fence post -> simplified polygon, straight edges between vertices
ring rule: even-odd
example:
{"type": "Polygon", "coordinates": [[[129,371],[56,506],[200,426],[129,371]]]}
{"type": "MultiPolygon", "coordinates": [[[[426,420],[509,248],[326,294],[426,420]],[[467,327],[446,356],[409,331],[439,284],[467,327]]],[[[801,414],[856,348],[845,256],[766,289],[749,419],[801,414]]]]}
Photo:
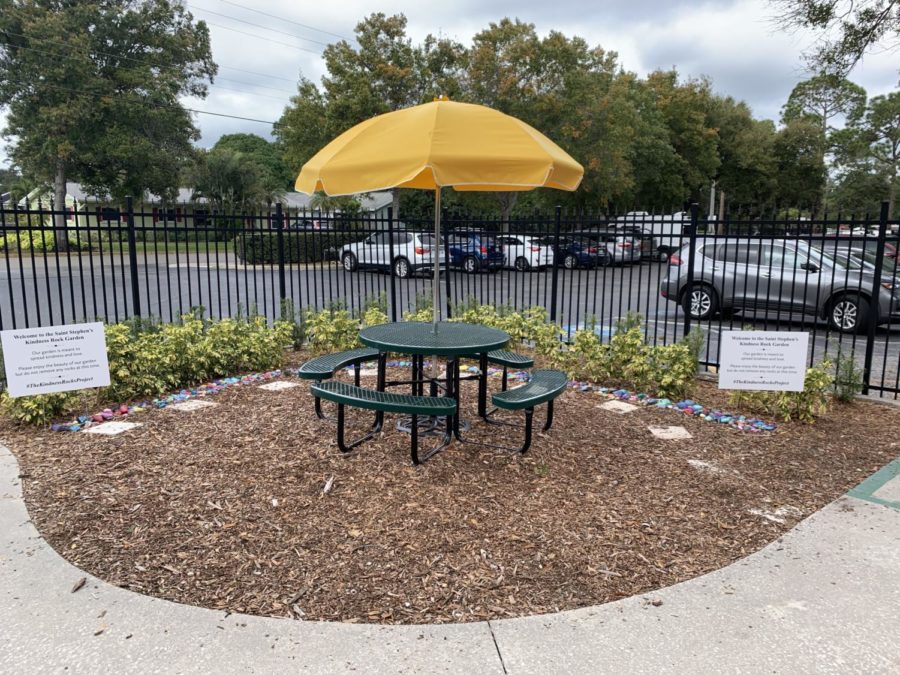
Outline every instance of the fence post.
{"type": "Polygon", "coordinates": [[[551,295],[550,312],[550,320],[555,323],[557,319],[557,305],[558,275],[559,269],[557,257],[559,253],[561,218],[561,206],[557,205],[555,211],[555,222],[552,271],[551,295]]]}
{"type": "Polygon", "coordinates": [[[138,267],[136,245],[136,238],[134,218],[133,196],[126,196],[126,211],[127,236],[129,251],[129,258],[131,282],[132,306],[132,312],[134,316],[141,316],[140,291],[138,276],[138,267]]]}
{"type": "Polygon", "coordinates": [[[283,212],[280,200],[276,204],[274,225],[276,229],[278,256],[279,296],[279,314],[282,310],[287,296],[286,291],[285,258],[283,212]]]}
{"type": "Polygon", "coordinates": [[[391,321],[396,323],[397,319],[396,280],[396,276],[394,270],[394,236],[393,207],[389,206],[387,210],[388,226],[389,252],[389,270],[390,286],[391,308],[391,321]]]}
{"type": "Polygon", "coordinates": [[[699,203],[693,202],[690,206],[690,215],[691,221],[689,227],[689,244],[687,264],[686,301],[684,311],[684,336],[689,335],[691,328],[691,320],[690,311],[694,280],[694,264],[699,212],[699,203]]]}
{"type": "Polygon", "coordinates": [[[872,315],[869,319],[867,328],[866,349],[864,360],[863,385],[862,394],[869,394],[876,326],[878,319],[880,294],[886,235],[889,206],[889,201],[882,201],[880,211],[876,253],[876,262],[873,282],[872,301],[872,315]]]}

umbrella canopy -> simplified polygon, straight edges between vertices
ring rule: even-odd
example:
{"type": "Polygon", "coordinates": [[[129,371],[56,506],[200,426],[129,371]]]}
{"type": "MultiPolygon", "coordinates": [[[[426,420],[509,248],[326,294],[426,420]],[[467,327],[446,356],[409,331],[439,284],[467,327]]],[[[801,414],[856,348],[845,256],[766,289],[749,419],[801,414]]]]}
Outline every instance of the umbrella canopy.
{"type": "MultiPolygon", "coordinates": [[[[434,189],[435,193],[435,241],[440,243],[440,188],[450,186],[461,191],[515,191],[546,187],[575,191],[583,177],[583,167],[552,141],[531,126],[515,118],[484,106],[454,102],[443,99],[374,117],[355,126],[331,141],[302,167],[295,186],[298,191],[309,194],[320,190],[331,196],[398,188],[434,189]]],[[[435,331],[440,318],[438,254],[434,258],[433,310],[435,331]]]]}
{"type": "Polygon", "coordinates": [[[552,141],[521,120],[483,106],[441,100],[373,117],[348,130],[329,143],[303,166],[296,183],[296,190],[309,194],[320,190],[329,195],[342,195],[400,187],[430,189],[451,186],[458,190],[491,191],[529,190],[539,187],[549,187],[572,191],[579,186],[584,168],[552,141]]]}

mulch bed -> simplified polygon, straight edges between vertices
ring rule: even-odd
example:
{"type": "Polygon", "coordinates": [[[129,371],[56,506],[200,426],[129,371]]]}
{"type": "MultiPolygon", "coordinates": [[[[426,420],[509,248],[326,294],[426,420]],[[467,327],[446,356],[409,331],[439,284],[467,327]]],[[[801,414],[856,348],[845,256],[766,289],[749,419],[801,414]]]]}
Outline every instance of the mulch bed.
{"type": "MultiPolygon", "coordinates": [[[[335,447],[333,427],[314,418],[307,384],[278,393],[242,386],[212,397],[218,407],[190,413],[156,409],[134,416],[141,428],[116,437],[28,429],[0,421],[0,438],[20,459],[26,500],[34,522],[52,546],[74,564],[118,586],[161,598],[234,612],[295,618],[384,623],[444,623],[519,616],[603,603],[676,583],[729,564],[763,546],[898,455],[899,410],[867,403],[839,404],[815,425],[783,424],[773,433],[751,434],[662,410],[643,408],[623,416],[600,410],[601,395],[571,391],[558,400],[555,426],[524,457],[456,443],[418,469],[408,464],[408,437],[394,430],[390,415],[383,437],[343,458],[335,447]],[[690,441],[661,441],[650,436],[647,425],[684,425],[694,436],[690,441]],[[751,513],[751,509],[780,514],[783,524],[751,513]]],[[[517,445],[518,431],[475,424],[469,436],[517,445]]],[[[694,398],[704,404],[722,400],[712,384],[701,382],[694,398]]],[[[473,384],[467,382],[464,401],[474,402],[473,384]]],[[[360,431],[370,417],[354,410],[360,431]]]]}

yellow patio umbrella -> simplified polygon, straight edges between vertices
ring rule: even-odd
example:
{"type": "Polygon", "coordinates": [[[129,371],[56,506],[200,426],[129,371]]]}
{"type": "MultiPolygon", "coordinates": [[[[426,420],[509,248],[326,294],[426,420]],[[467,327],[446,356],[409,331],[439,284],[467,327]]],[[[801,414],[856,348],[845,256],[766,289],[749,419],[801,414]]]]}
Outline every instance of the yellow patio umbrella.
{"type": "MultiPolygon", "coordinates": [[[[309,194],[320,190],[332,196],[396,188],[431,189],[435,191],[435,241],[440,243],[440,206],[441,188],[450,186],[459,191],[515,191],[546,187],[574,191],[582,179],[583,167],[557,145],[534,128],[518,119],[484,106],[441,100],[376,116],[357,125],[335,138],[302,167],[295,186],[298,191],[309,194]]],[[[435,328],[440,314],[439,291],[439,265],[435,263],[433,291],[435,328]]]]}

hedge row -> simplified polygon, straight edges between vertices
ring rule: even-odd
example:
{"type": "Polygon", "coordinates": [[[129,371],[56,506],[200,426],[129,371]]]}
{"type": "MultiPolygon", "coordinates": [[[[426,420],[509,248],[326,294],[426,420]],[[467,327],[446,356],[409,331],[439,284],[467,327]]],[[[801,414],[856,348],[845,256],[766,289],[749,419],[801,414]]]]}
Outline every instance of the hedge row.
{"type": "MultiPolygon", "coordinates": [[[[346,244],[360,239],[363,235],[359,233],[338,233],[328,232],[300,233],[284,231],[284,260],[285,264],[298,263],[313,263],[336,258],[337,251],[346,244]]],[[[279,263],[277,232],[266,232],[235,237],[235,253],[241,261],[247,264],[275,264],[279,263]]]]}

